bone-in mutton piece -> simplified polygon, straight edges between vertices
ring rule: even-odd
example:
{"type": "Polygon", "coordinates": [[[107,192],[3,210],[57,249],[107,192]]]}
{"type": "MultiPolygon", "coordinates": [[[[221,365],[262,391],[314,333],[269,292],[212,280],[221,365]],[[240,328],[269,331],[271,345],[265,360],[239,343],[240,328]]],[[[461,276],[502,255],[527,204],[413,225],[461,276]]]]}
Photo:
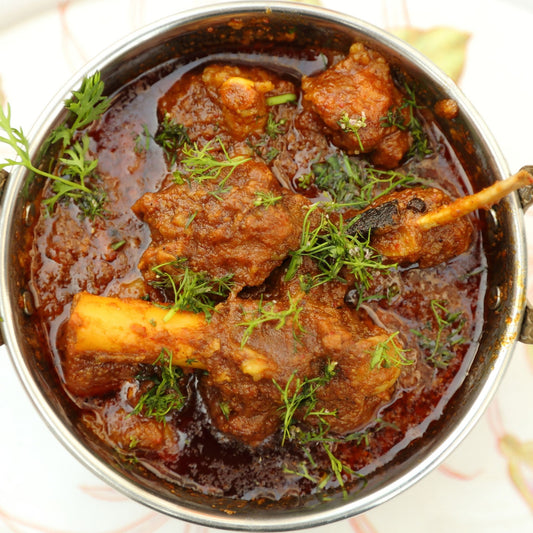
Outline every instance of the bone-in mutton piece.
{"type": "Polygon", "coordinates": [[[164,348],[172,355],[172,364],[182,367],[205,368],[205,359],[219,347],[216,339],[208,339],[205,334],[206,322],[203,314],[180,312],[167,322],[164,320],[168,310],[142,300],[98,296],[83,292],[76,295],[73,301],[71,315],[65,327],[65,358],[63,366],[67,388],[75,394],[87,395],[102,394],[114,389],[124,377],[125,369],[135,369],[139,363],[153,364],[164,348]]]}
{"type": "Polygon", "coordinates": [[[506,179],[497,182],[475,194],[459,198],[451,203],[423,215],[418,219],[417,224],[420,229],[426,230],[449,223],[478,209],[492,206],[508,194],[524,186],[533,184],[533,176],[524,169],[506,179]]]}

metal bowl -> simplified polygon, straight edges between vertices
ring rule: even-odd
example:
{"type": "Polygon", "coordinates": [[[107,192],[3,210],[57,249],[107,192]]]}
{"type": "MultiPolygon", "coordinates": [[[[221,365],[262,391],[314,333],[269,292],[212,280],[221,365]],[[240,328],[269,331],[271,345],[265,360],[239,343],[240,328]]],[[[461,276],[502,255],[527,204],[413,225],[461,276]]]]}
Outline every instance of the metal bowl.
{"type": "MultiPolygon", "coordinates": [[[[273,531],[306,528],[328,523],[364,512],[384,502],[411,486],[444,460],[466,435],[486,408],[504,372],[517,340],[531,341],[531,319],[525,320],[526,253],[522,212],[531,203],[531,191],[526,189],[512,194],[488,211],[483,238],[489,264],[498,268],[489,268],[484,329],[477,354],[463,382],[445,406],[439,420],[429,425],[423,435],[401,451],[385,465],[369,476],[364,489],[345,498],[340,494],[327,501],[315,499],[294,502],[290,505],[264,504],[204,496],[187,489],[173,486],[145,472],[126,469],[115,460],[110,450],[85,430],[72,410],[70,401],[59,385],[54,368],[39,348],[28,316],[32,305],[27,280],[17,262],[18,248],[33,206],[31,194],[27,196],[29,176],[25,169],[17,168],[9,177],[4,188],[0,222],[0,287],[3,336],[17,371],[31,399],[51,430],[70,452],[90,470],[110,485],[129,497],[168,515],[206,526],[236,530],[273,531]]],[[[41,146],[50,131],[66,118],[62,103],[87,75],[100,69],[107,92],[111,93],[149,69],[178,58],[191,59],[225,49],[234,51],[242,41],[266,48],[273,42],[286,42],[287,46],[305,47],[318,42],[345,52],[353,41],[362,41],[381,52],[389,61],[418,82],[431,102],[450,97],[459,104],[460,115],[452,121],[440,119],[439,125],[451,140],[459,158],[478,189],[510,175],[505,160],[481,119],[453,82],[420,54],[395,37],[362,21],[321,8],[297,4],[270,2],[253,2],[220,5],[188,11],[156,23],[118,43],[85,67],[48,106],[31,133],[31,152],[37,161],[41,156],[41,146]]]]}

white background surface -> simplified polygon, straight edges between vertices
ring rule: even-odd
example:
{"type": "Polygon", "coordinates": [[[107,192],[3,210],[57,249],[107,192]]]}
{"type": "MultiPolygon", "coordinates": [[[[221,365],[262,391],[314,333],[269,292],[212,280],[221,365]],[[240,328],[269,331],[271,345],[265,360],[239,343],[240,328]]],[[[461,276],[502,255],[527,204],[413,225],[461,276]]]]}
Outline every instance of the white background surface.
{"type": "MultiPolygon", "coordinates": [[[[525,345],[518,345],[509,369],[492,404],[475,429],[441,467],[400,496],[362,516],[313,530],[318,533],[334,532],[375,533],[531,533],[533,529],[533,391],[533,355],[525,345]],[[512,436],[516,445],[511,461],[525,479],[525,489],[521,493],[509,476],[510,459],[499,444],[512,436]]],[[[32,406],[15,373],[4,346],[0,350],[0,532],[86,533],[151,532],[207,533],[206,529],[168,518],[124,498],[87,471],[53,437],[32,406]]],[[[490,127],[507,158],[512,172],[533,161],[533,38],[533,1],[451,0],[444,2],[409,0],[324,0],[321,5],[358,17],[386,29],[409,25],[423,30],[445,25],[470,32],[465,69],[459,84],[490,127]]],[[[12,106],[13,124],[23,126],[26,133],[46,104],[77,70],[107,46],[136,29],[180,9],[201,4],[197,1],[87,0],[56,2],[49,0],[0,0],[0,102],[4,97],[12,106]]],[[[0,160],[9,153],[0,144],[0,160]]],[[[526,216],[527,226],[531,226],[531,215],[526,216]]]]}

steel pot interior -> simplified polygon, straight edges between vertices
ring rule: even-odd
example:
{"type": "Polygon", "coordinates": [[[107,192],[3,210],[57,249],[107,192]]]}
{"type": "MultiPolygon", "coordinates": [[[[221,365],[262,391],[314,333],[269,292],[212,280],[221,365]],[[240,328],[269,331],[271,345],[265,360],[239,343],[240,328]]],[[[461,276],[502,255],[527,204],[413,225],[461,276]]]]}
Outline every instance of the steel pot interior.
{"type": "MultiPolygon", "coordinates": [[[[267,505],[202,496],[192,491],[171,486],[145,472],[124,469],[109,450],[84,429],[77,419],[48,359],[37,343],[27,316],[32,304],[28,297],[28,282],[18,261],[18,249],[35,206],[32,200],[37,183],[30,184],[28,173],[18,168],[11,176],[4,194],[0,225],[1,253],[1,277],[0,284],[4,339],[22,381],[36,407],[55,435],[83,464],[109,484],[131,498],[169,515],[211,527],[246,530],[287,530],[320,525],[363,512],[387,500],[416,482],[444,459],[468,432],[486,407],[502,375],[517,338],[525,305],[525,251],[522,210],[514,193],[487,213],[484,239],[489,265],[485,326],[477,355],[464,382],[445,407],[439,420],[429,425],[424,435],[396,455],[390,462],[369,477],[365,488],[345,499],[340,494],[327,501],[294,501],[292,506],[267,505]]],[[[472,107],[453,83],[418,53],[396,38],[364,22],[320,8],[296,4],[270,3],[241,3],[194,10],[164,20],[122,41],[84,68],[50,104],[32,131],[31,150],[37,159],[41,158],[40,146],[50,131],[64,119],[62,103],[80,84],[84,76],[100,69],[109,94],[153,67],[178,60],[188,61],[222,49],[235,50],[243,40],[268,50],[271,42],[286,42],[288,46],[305,47],[317,42],[346,51],[353,41],[360,40],[383,53],[391,62],[423,86],[428,103],[444,98],[453,98],[459,103],[460,116],[452,122],[440,119],[440,126],[454,142],[457,155],[479,189],[508,175],[506,163],[488,131],[472,107]]]]}

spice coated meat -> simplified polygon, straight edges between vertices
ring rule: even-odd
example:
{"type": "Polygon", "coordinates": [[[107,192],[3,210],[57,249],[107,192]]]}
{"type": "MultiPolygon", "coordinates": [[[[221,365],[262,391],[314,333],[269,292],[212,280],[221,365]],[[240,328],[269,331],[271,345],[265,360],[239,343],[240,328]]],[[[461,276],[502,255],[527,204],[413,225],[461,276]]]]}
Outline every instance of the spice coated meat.
{"type": "MultiPolygon", "coordinates": [[[[351,487],[360,481],[359,470],[377,468],[389,450],[406,444],[438,411],[438,406],[475,351],[477,324],[482,318],[484,258],[472,206],[435,224],[419,225],[420,219],[453,204],[469,182],[444,135],[439,135],[430,108],[417,104],[415,90],[400,82],[382,54],[356,42],[347,53],[326,49],[291,51],[291,70],[274,69],[254,50],[253,65],[236,53],[197,62],[194,67],[161,73],[119,90],[98,121],[72,137],[97,164],[99,178],[86,179],[106,191],[105,216],[87,215],[73,195],[44,210],[37,222],[30,254],[32,285],[38,307],[36,315],[63,384],[78,408],[83,425],[114,449],[178,485],[235,498],[283,498],[351,487]],[[294,76],[294,63],[326,65],[294,76]]],[[[268,50],[279,66],[287,56],[286,48],[268,50]]],[[[45,191],[45,201],[57,192],[52,182],[45,191]]]]}

